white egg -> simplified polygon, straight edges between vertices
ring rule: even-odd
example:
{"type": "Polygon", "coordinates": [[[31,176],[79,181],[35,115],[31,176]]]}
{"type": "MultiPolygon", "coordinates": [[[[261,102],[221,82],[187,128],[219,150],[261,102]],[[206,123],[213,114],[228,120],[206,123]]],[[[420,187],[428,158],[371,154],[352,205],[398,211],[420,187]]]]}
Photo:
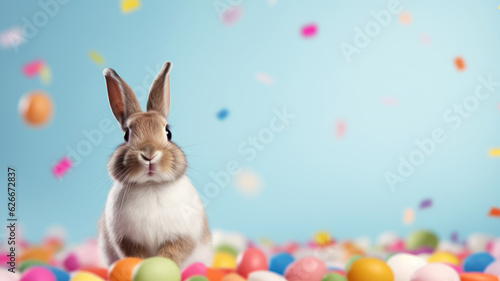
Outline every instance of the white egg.
{"type": "Polygon", "coordinates": [[[397,254],[391,257],[387,262],[388,265],[392,270],[394,274],[394,281],[410,281],[412,276],[417,270],[421,268],[427,264],[426,260],[420,257],[414,255],[401,253],[402,254],[397,254]]]}

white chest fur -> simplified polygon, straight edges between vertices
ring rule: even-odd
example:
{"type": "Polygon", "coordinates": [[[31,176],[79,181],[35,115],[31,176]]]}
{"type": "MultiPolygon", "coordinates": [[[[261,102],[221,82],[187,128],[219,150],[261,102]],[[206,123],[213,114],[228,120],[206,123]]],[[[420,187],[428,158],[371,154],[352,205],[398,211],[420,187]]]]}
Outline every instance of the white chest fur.
{"type": "Polygon", "coordinates": [[[114,237],[126,237],[147,247],[150,254],[154,254],[163,242],[187,235],[197,241],[201,238],[204,222],[204,213],[202,205],[197,193],[187,177],[184,176],[175,182],[161,185],[155,184],[142,184],[134,186],[121,186],[117,182],[111,190],[106,205],[106,221],[114,237]]]}

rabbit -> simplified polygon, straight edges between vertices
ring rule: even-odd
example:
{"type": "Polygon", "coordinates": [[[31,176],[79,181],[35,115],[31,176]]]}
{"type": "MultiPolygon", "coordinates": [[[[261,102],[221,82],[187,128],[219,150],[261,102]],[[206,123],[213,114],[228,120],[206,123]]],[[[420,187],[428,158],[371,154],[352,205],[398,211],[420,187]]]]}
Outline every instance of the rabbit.
{"type": "Polygon", "coordinates": [[[99,222],[98,231],[98,245],[104,262],[109,266],[119,259],[127,257],[145,258],[159,256],[171,259],[181,268],[196,262],[211,265],[213,255],[212,240],[203,206],[197,192],[186,175],[187,162],[184,154],[180,148],[171,141],[172,135],[167,120],[170,103],[170,72],[172,63],[166,62],[152,83],[148,96],[147,111],[143,112],[135,95],[132,90],[112,68],[103,70],[111,109],[124,134],[124,141],[111,156],[107,166],[110,176],[114,182],[108,194],[104,210],[99,222]]]}

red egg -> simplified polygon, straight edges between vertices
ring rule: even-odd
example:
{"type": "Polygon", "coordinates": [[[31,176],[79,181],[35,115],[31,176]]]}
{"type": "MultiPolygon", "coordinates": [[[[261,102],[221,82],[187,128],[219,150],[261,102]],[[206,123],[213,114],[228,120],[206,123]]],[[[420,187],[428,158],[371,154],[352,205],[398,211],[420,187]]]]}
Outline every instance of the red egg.
{"type": "Polygon", "coordinates": [[[285,278],[289,281],[299,281],[303,280],[314,281],[321,281],[322,277],[327,273],[327,269],[323,262],[317,258],[311,257],[307,257],[294,262],[288,266],[285,272],[285,278]]]}
{"type": "Polygon", "coordinates": [[[237,258],[239,262],[237,266],[236,272],[245,278],[248,278],[248,276],[251,272],[261,270],[268,270],[267,260],[265,254],[259,250],[255,248],[249,248],[241,254],[241,256],[237,258]]]}

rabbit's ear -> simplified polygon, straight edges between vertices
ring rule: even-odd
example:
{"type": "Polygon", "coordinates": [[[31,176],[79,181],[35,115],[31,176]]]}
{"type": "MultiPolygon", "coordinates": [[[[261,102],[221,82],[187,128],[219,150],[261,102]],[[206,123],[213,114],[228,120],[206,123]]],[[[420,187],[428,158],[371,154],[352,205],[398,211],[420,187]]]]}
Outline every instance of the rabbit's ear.
{"type": "Polygon", "coordinates": [[[169,113],[170,101],[170,90],[169,73],[171,69],[172,64],[170,62],[166,62],[154,80],[152,84],[150,89],[149,94],[147,105],[147,111],[153,110],[158,112],[162,114],[166,119],[169,113]]]}
{"type": "Polygon", "coordinates": [[[110,68],[106,68],[103,72],[106,82],[107,89],[109,101],[112,111],[115,117],[124,130],[127,118],[131,115],[137,112],[142,112],[138,101],[135,95],[132,90],[128,85],[114,70],[110,68]]]}

